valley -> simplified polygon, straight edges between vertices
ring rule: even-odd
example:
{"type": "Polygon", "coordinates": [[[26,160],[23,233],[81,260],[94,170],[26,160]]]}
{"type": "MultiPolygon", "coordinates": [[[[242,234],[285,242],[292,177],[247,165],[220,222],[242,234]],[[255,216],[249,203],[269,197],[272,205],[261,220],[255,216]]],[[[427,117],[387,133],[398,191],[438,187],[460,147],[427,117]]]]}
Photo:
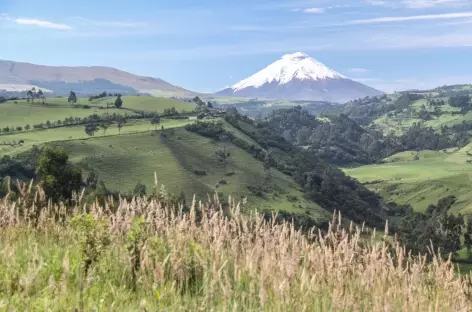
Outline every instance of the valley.
{"type": "MultiPolygon", "coordinates": [[[[238,84],[241,93],[230,91],[213,94],[198,94],[168,86],[160,89],[136,90],[133,86],[159,86],[160,80],[120,72],[109,80],[97,78],[96,69],[82,69],[81,76],[95,72],[88,82],[64,83],[24,80],[31,89],[4,93],[0,98],[0,195],[9,206],[34,202],[34,208],[45,204],[41,200],[49,197],[52,205],[74,206],[79,204],[98,210],[86,214],[95,218],[104,213],[117,221],[124,207],[146,205],[164,207],[168,213],[179,210],[183,219],[193,216],[201,220],[205,208],[208,215],[216,206],[221,217],[261,218],[273,226],[287,226],[303,235],[314,229],[327,233],[357,229],[359,244],[387,244],[393,249],[399,243],[414,254],[429,254],[430,242],[443,251],[442,258],[450,254],[454,265],[450,274],[466,276],[472,267],[472,120],[472,89],[468,84],[384,94],[366,86],[361,86],[363,97],[350,89],[357,84],[306,55],[284,55],[277,62],[238,84]],[[345,96],[336,103],[328,96],[336,89],[345,96]],[[95,93],[89,91],[104,86],[112,88],[95,93]],[[369,236],[384,228],[383,237],[369,236]],[[71,86],[77,87],[79,91],[64,91],[71,86]],[[37,85],[52,87],[43,92],[37,85]],[[118,88],[117,81],[129,83],[118,88]],[[37,190],[36,197],[31,197],[31,190],[37,190]]],[[[74,68],[41,68],[47,72],[75,76],[74,68]]],[[[63,215],[55,208],[45,213],[54,219],[68,218],[69,210],[63,215]]],[[[19,222],[42,222],[39,210],[19,222]]],[[[15,223],[13,215],[6,213],[9,226],[15,223]]],[[[139,215],[150,217],[147,212],[137,211],[139,215]]],[[[106,69],[103,77],[110,74],[106,69]]]]}

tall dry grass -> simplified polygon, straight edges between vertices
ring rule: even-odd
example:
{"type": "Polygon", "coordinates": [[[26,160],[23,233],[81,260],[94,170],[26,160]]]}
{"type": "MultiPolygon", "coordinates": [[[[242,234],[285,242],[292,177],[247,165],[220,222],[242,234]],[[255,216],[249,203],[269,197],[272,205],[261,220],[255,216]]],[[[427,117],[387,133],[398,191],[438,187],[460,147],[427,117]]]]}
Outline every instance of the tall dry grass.
{"type": "Polygon", "coordinates": [[[472,311],[472,305],[470,277],[457,275],[451,262],[435,256],[432,262],[406,254],[403,248],[390,239],[361,239],[362,229],[354,226],[346,230],[341,227],[341,216],[334,215],[327,233],[315,230],[307,234],[296,230],[291,223],[276,224],[255,213],[242,215],[239,204],[232,202],[229,216],[222,215],[217,198],[204,203],[193,202],[190,213],[184,214],[157,201],[141,198],[102,206],[97,203],[88,207],[80,204],[80,196],[70,208],[49,204],[40,191],[23,184],[24,194],[14,203],[4,198],[0,203],[0,311],[277,311],[472,311]],[[71,221],[85,214],[93,218],[110,239],[110,244],[105,246],[85,277],[82,264],[85,259],[79,243],[80,231],[71,226],[71,221]],[[131,248],[128,242],[131,236],[136,241],[131,248]],[[142,223],[135,221],[142,216],[142,223]]]}

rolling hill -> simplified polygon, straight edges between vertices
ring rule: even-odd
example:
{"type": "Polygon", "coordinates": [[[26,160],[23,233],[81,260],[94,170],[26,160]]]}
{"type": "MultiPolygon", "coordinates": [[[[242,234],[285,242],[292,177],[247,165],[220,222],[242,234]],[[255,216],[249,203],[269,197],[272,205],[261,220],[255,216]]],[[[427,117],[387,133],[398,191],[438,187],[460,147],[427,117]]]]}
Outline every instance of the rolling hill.
{"type": "Polygon", "coordinates": [[[363,183],[370,189],[380,194],[387,201],[391,201],[401,204],[409,204],[417,211],[424,212],[429,205],[434,204],[441,198],[451,195],[455,195],[458,199],[454,204],[451,211],[468,215],[472,214],[472,168],[470,152],[472,148],[470,144],[461,149],[449,149],[445,151],[436,151],[424,150],[419,152],[415,151],[409,151],[396,154],[386,159],[384,164],[364,166],[343,170],[349,175],[363,183]]]}
{"type": "Polygon", "coordinates": [[[171,84],[159,78],[147,77],[136,75],[120,70],[114,68],[98,66],[87,67],[83,66],[76,67],[60,66],[47,66],[28,63],[0,60],[0,90],[12,91],[21,89],[22,85],[26,90],[33,86],[49,90],[57,94],[66,95],[70,90],[74,90],[78,94],[93,94],[107,90],[107,92],[127,94],[146,93],[163,93],[170,94],[189,95],[193,94],[192,92],[180,87],[171,84]]]}

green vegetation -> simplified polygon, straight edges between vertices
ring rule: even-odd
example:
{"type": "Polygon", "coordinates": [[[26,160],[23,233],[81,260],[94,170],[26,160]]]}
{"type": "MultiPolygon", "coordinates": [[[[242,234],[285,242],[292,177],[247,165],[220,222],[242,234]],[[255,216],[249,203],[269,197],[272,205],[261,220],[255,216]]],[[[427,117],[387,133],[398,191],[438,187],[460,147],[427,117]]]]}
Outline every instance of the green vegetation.
{"type": "Polygon", "coordinates": [[[153,199],[139,198],[132,201],[123,200],[116,204],[85,206],[80,201],[68,207],[48,206],[45,198],[26,191],[23,196],[34,199],[28,204],[22,197],[15,202],[3,201],[0,207],[0,275],[1,309],[24,311],[33,310],[62,311],[67,310],[168,311],[197,310],[238,311],[347,311],[351,310],[398,311],[412,310],[427,311],[466,311],[472,304],[470,297],[471,277],[455,274],[451,262],[434,255],[431,264],[404,252],[400,245],[387,236],[364,238],[360,228],[343,231],[341,223],[336,223],[325,233],[316,231],[308,237],[301,232],[290,230],[291,223],[266,221],[262,215],[249,216],[239,213],[239,207],[232,204],[223,215],[219,201],[209,201],[200,205],[193,203],[188,213],[175,213],[175,207],[165,205],[165,194],[159,191],[153,199]]]}
{"type": "Polygon", "coordinates": [[[382,131],[386,134],[392,132],[400,135],[415,123],[421,123],[425,126],[440,130],[445,127],[449,127],[472,121],[472,104],[470,96],[472,93],[471,87],[461,86],[452,86],[439,88],[427,91],[415,91],[398,93],[371,98],[367,98],[350,102],[340,109],[336,109],[335,113],[341,112],[353,119],[361,125],[382,131]]]}
{"type": "MultiPolygon", "coordinates": [[[[145,194],[146,187],[153,184],[153,173],[157,172],[159,180],[165,183],[172,194],[178,194],[185,190],[187,194],[196,194],[200,200],[217,191],[222,200],[233,194],[247,201],[250,207],[263,211],[282,210],[287,213],[295,213],[303,218],[323,221],[328,218],[327,211],[312,201],[304,197],[304,193],[292,178],[275,169],[269,171],[263,161],[253,158],[244,150],[230,142],[224,144],[189,132],[181,128],[193,122],[187,119],[169,119],[190,107],[195,108],[197,104],[147,97],[111,96],[105,92],[87,99],[77,98],[73,90],[68,98],[47,99],[45,105],[17,100],[3,104],[20,111],[22,105],[44,112],[63,109],[68,113],[85,112],[101,107],[102,114],[80,117],[68,117],[62,122],[45,123],[40,127],[29,126],[27,131],[9,131],[0,135],[2,155],[12,156],[1,160],[0,177],[9,176],[25,180],[38,179],[37,170],[39,159],[35,157],[44,146],[63,148],[74,166],[83,173],[83,178],[93,176],[93,182],[84,182],[84,186],[93,185],[86,193],[87,197],[119,194],[145,194]],[[113,109],[111,99],[120,99],[123,105],[121,109],[113,109]],[[146,108],[145,113],[136,108],[146,108]],[[164,115],[152,114],[154,110],[164,115]],[[219,151],[227,149],[223,155],[219,151]]],[[[197,113],[204,116],[211,114],[211,107],[197,98],[194,102],[200,104],[197,113]]],[[[223,123],[231,132],[243,140],[251,140],[229,124],[223,123]]],[[[52,181],[50,190],[55,188],[52,181]]],[[[189,202],[192,198],[183,198],[189,202]]]]}
{"type": "MultiPolygon", "coordinates": [[[[89,137],[84,130],[84,126],[73,126],[25,132],[18,132],[0,136],[0,153],[3,155],[15,155],[31,148],[35,145],[40,145],[47,142],[60,141],[81,140],[89,137]]],[[[118,123],[110,125],[106,133],[107,137],[115,136],[120,134],[123,135],[149,132],[155,128],[148,121],[142,120],[135,120],[121,124],[121,129],[118,123]]],[[[167,129],[182,127],[192,122],[187,119],[178,120],[170,119],[163,119],[159,125],[167,129]]],[[[94,136],[96,138],[105,136],[104,131],[97,131],[94,136]]]]}
{"type": "Polygon", "coordinates": [[[39,180],[39,186],[44,190],[47,197],[57,202],[60,201],[65,201],[72,198],[73,192],[78,192],[82,185],[82,172],[78,169],[72,166],[69,162],[67,153],[61,148],[52,149],[47,147],[42,152],[37,169],[37,173],[39,180]]]}
{"type": "Polygon", "coordinates": [[[453,195],[458,198],[450,211],[466,214],[472,213],[472,199],[470,190],[472,186],[472,165],[469,161],[472,157],[468,155],[472,145],[468,145],[462,149],[441,151],[412,151],[396,154],[386,159],[384,164],[365,166],[343,170],[349,175],[363,183],[370,189],[379,193],[387,201],[393,201],[400,204],[410,204],[416,211],[424,211],[431,204],[448,195],[453,195]]]}
{"type": "Polygon", "coordinates": [[[47,98],[44,103],[34,102],[29,102],[25,100],[18,100],[8,101],[1,104],[0,115],[0,124],[1,128],[9,127],[14,129],[18,126],[23,126],[45,123],[49,120],[51,123],[71,117],[76,118],[78,117],[83,118],[95,114],[102,116],[115,114],[124,115],[133,115],[141,112],[162,114],[165,110],[174,107],[176,111],[181,112],[185,111],[189,112],[194,110],[196,106],[194,103],[188,103],[176,100],[143,96],[123,96],[122,99],[123,106],[120,110],[114,107],[116,97],[108,97],[96,99],[90,101],[84,98],[75,98],[76,101],[69,102],[70,98],[47,98]]]}
{"type": "Polygon", "coordinates": [[[471,276],[459,276],[450,261],[462,261],[461,271],[465,272],[472,257],[472,217],[463,215],[472,214],[472,145],[469,140],[472,123],[455,121],[451,116],[466,118],[472,111],[468,89],[445,88],[428,92],[409,92],[356,101],[322,116],[315,117],[300,106],[273,111],[265,118],[252,119],[231,108],[222,111],[215,103],[196,97],[184,102],[170,99],[103,93],[82,100],[72,90],[68,98],[47,99],[42,92],[30,90],[28,100],[10,100],[0,104],[14,117],[0,116],[0,235],[5,238],[0,244],[0,310],[100,310],[109,308],[128,311],[183,310],[215,310],[275,311],[299,309],[314,311],[379,310],[462,310],[470,306],[471,276]],[[387,219],[389,223],[382,238],[370,236],[372,227],[383,228],[387,219]],[[398,127],[387,132],[384,126],[394,122],[398,127]],[[35,113],[20,117],[27,108],[35,113]],[[338,212],[347,219],[335,221],[338,212]],[[419,252],[427,258],[415,258],[419,252]],[[443,254],[430,252],[439,248],[443,254]]]}
{"type": "Polygon", "coordinates": [[[182,128],[169,129],[162,131],[117,136],[97,137],[85,140],[73,140],[54,144],[62,146],[70,156],[70,160],[86,174],[93,171],[106,183],[107,188],[125,193],[133,189],[138,181],[147,186],[153,185],[153,172],[157,173],[158,181],[164,183],[171,193],[178,194],[183,190],[188,194],[196,194],[200,200],[217,191],[223,195],[222,201],[230,195],[246,198],[252,208],[267,209],[280,209],[300,213],[309,212],[312,218],[327,218],[324,210],[304,199],[295,182],[289,177],[277,171],[273,172],[272,185],[262,194],[256,194],[251,190],[261,184],[265,177],[263,164],[236,146],[228,144],[227,149],[232,155],[227,159],[226,170],[216,152],[221,149],[219,143],[189,132],[182,128]],[[297,198],[293,203],[288,200],[288,195],[297,198]]]}

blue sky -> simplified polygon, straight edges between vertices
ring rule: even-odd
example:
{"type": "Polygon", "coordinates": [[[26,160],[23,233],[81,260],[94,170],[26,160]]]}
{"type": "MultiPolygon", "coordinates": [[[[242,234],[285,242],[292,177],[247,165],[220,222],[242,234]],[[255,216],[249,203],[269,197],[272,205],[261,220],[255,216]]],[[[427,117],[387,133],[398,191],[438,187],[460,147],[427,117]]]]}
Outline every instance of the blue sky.
{"type": "Polygon", "coordinates": [[[0,0],[0,37],[2,41],[0,59],[29,62],[50,65],[101,65],[115,67],[138,74],[158,77],[191,90],[206,92],[217,91],[253,74],[287,53],[304,52],[351,78],[388,92],[412,88],[426,88],[455,83],[472,83],[472,0],[237,0],[166,1],[136,0],[0,0]]]}

